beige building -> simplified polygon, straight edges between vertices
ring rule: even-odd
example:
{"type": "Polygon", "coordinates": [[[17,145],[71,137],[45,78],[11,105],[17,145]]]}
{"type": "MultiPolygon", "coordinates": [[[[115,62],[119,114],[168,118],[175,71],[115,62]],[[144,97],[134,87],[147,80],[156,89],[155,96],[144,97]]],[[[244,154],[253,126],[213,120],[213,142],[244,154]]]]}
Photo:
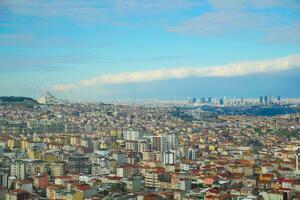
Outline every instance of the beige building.
{"type": "Polygon", "coordinates": [[[65,164],[62,162],[56,162],[54,164],[53,162],[50,166],[51,174],[53,176],[61,176],[65,175],[65,164]]]}

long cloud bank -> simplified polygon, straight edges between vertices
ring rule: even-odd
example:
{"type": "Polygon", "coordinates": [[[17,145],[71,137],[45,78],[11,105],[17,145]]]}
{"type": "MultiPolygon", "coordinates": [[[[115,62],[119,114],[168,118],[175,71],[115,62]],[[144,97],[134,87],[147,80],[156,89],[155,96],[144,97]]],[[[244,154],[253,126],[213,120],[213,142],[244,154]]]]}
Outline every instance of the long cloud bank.
{"type": "Polygon", "coordinates": [[[194,68],[188,67],[165,69],[154,70],[134,72],[125,72],[121,73],[100,75],[90,79],[82,80],[78,82],[71,83],[51,86],[53,90],[62,92],[63,91],[72,90],[106,84],[116,84],[137,83],[144,82],[165,80],[172,79],[183,79],[191,77],[229,77],[242,76],[254,74],[264,73],[268,73],[284,71],[292,69],[300,68],[300,55],[290,55],[290,56],[268,60],[258,61],[248,61],[216,66],[206,67],[200,67],[194,68]]]}

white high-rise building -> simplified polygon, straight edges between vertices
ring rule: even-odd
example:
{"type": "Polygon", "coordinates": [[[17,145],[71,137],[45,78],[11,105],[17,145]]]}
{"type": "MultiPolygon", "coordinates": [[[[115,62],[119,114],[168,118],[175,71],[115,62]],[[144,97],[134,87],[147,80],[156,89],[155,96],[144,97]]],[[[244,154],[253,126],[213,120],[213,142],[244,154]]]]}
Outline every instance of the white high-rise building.
{"type": "Polygon", "coordinates": [[[37,102],[40,104],[57,104],[59,102],[50,92],[46,92],[46,94],[47,95],[38,97],[37,102]]]}
{"type": "Polygon", "coordinates": [[[24,161],[16,161],[12,163],[10,167],[10,175],[16,177],[17,180],[22,180],[26,178],[26,166],[24,161]]]}
{"type": "Polygon", "coordinates": [[[178,141],[178,135],[174,133],[170,133],[172,134],[168,134],[161,136],[161,148],[160,148],[162,152],[165,151],[169,150],[173,150],[177,149],[179,142],[178,143],[179,139],[178,141]]]}
{"type": "Polygon", "coordinates": [[[126,150],[133,151],[133,152],[137,152],[138,150],[138,145],[137,141],[126,141],[125,146],[126,150]]]}
{"type": "Polygon", "coordinates": [[[140,139],[141,137],[141,133],[139,131],[135,130],[127,130],[123,132],[123,137],[125,140],[129,140],[136,141],[140,139]]]}
{"type": "Polygon", "coordinates": [[[193,148],[189,148],[187,152],[187,158],[193,160],[197,159],[196,158],[197,149],[193,148]]]}
{"type": "Polygon", "coordinates": [[[148,142],[144,140],[140,140],[138,143],[138,152],[142,152],[149,151],[150,150],[150,146],[148,142]]]}
{"type": "Polygon", "coordinates": [[[162,156],[162,161],[164,165],[171,165],[175,164],[175,153],[171,151],[167,151],[163,153],[162,156]]]}

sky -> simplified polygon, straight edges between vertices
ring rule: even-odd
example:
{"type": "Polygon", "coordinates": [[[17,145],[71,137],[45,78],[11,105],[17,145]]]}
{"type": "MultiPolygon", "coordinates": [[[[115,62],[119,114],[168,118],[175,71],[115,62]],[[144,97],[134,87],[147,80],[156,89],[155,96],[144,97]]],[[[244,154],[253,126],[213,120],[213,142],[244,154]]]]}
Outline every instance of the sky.
{"type": "Polygon", "coordinates": [[[0,96],[27,96],[35,98],[49,91],[59,98],[83,101],[95,101],[125,99],[179,99],[191,97],[257,97],[265,95],[288,97],[300,97],[300,1],[294,0],[140,0],[0,0],[0,96]]]}

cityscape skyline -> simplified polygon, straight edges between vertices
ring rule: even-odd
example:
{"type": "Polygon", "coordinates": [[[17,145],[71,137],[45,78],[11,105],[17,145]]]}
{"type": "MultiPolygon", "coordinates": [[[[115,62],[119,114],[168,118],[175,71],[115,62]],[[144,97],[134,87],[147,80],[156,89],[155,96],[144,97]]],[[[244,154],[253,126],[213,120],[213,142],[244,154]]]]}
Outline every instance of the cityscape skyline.
{"type": "Polygon", "coordinates": [[[0,0],[0,200],[300,200],[300,0],[0,0]]]}

